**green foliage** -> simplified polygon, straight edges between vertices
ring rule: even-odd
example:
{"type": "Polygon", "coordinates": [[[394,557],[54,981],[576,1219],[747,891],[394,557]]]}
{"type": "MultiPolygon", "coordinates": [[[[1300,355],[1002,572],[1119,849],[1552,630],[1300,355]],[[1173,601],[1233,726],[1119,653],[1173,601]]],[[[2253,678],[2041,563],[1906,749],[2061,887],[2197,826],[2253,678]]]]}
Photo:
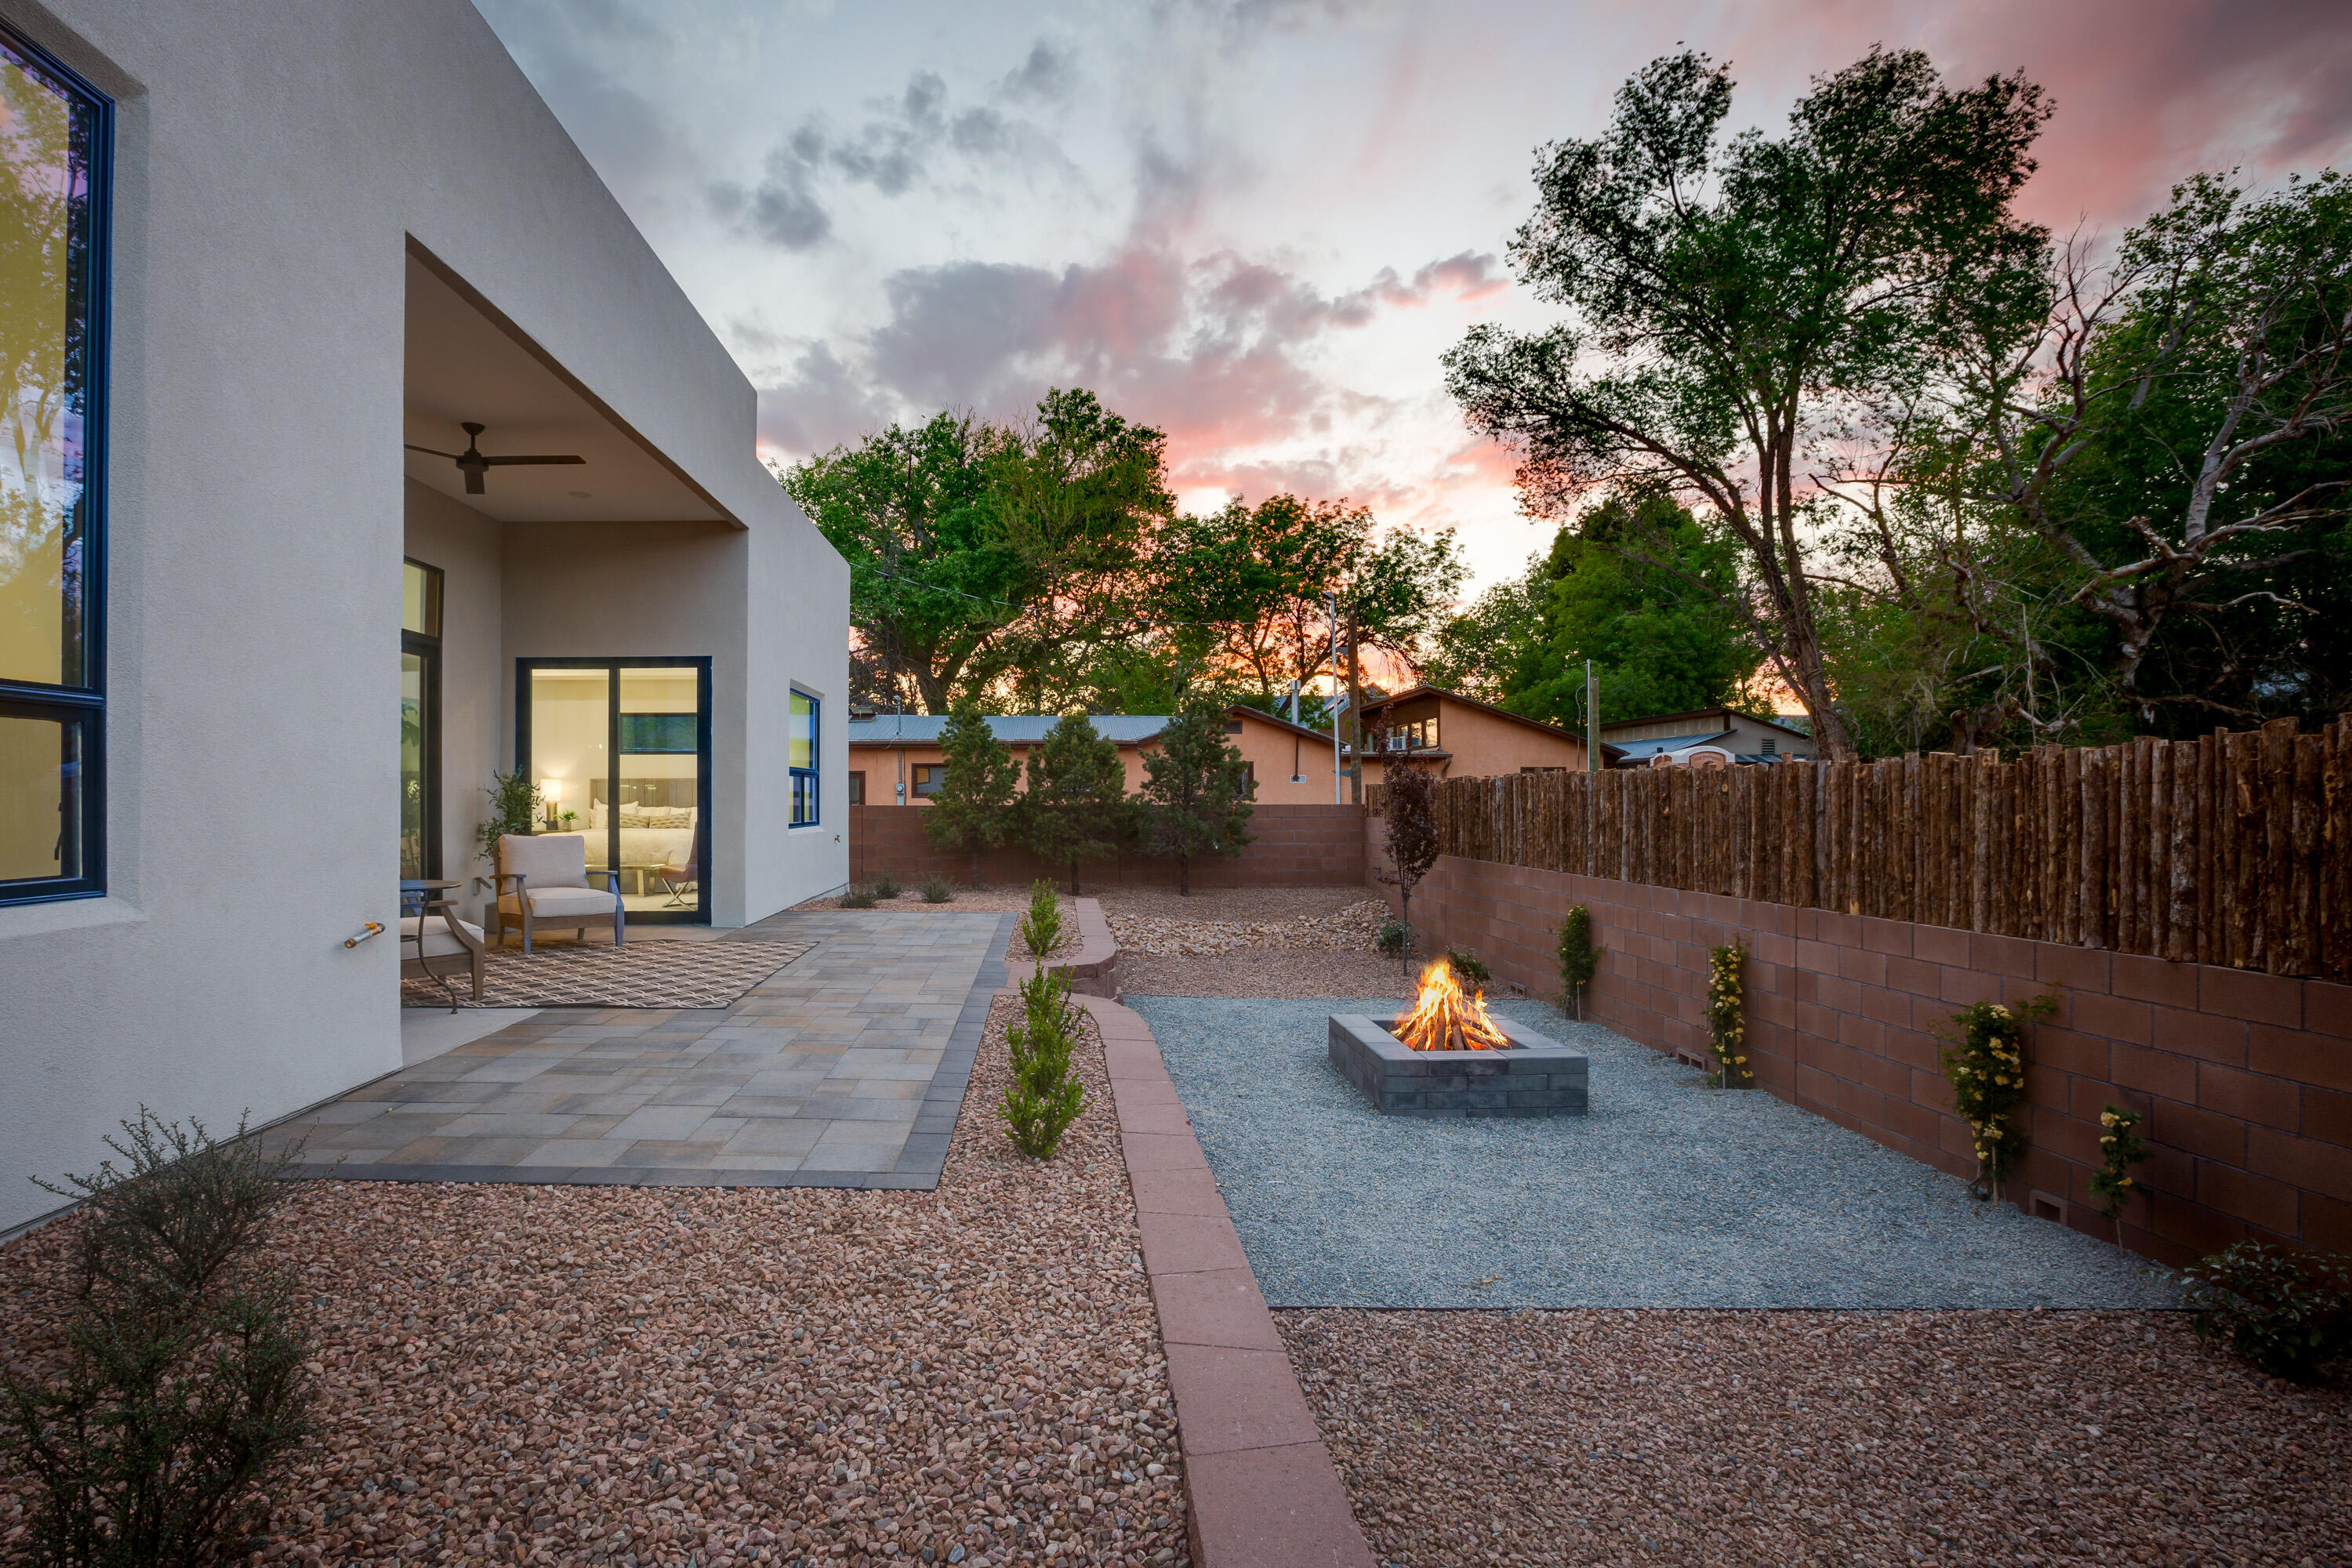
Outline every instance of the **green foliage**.
{"type": "Polygon", "coordinates": [[[1459,981],[1474,986],[1483,986],[1492,982],[1491,969],[1473,949],[1449,945],[1444,952],[1444,959],[1459,981]]]}
{"type": "Polygon", "coordinates": [[[840,908],[856,910],[874,909],[877,902],[876,894],[870,887],[863,884],[852,884],[840,897],[840,908]]]}
{"type": "Polygon", "coordinates": [[[2031,1023],[2055,1011],[2056,998],[2044,995],[2011,1008],[1999,1003],[1982,1002],[1951,1016],[1955,1028],[1941,1057],[1945,1073],[1953,1089],[1955,1112],[1970,1124],[1979,1171],[1974,1185],[1979,1196],[1991,1198],[2023,1152],[2026,1137],[2015,1116],[2025,1094],[2029,1062],[2027,1031],[2031,1023]]]}
{"type": "Polygon", "coordinates": [[[901,896],[904,889],[894,875],[886,870],[877,875],[870,889],[877,900],[894,900],[901,896]]]}
{"type": "Polygon", "coordinates": [[[2197,1333],[2224,1342],[2232,1352],[2266,1373],[2302,1383],[2319,1382],[2333,1363],[2352,1351],[2352,1269],[2337,1259],[2295,1252],[2250,1237],[2189,1268],[2197,1333]]]}
{"type": "Polygon", "coordinates": [[[1145,778],[1137,800],[1139,840],[1146,852],[1175,858],[1180,871],[1180,896],[1189,895],[1189,867],[1195,857],[1235,858],[1255,837],[1248,829],[1254,808],[1244,759],[1224,737],[1225,707],[1194,697],[1183,703],[1143,757],[1145,778]]]}
{"type": "Polygon", "coordinates": [[[1903,444],[1900,424],[1930,385],[1960,380],[1986,328],[2040,317],[2047,234],[2011,216],[2009,204],[2034,166],[2028,152],[2048,111],[2039,89],[2015,76],[1948,91],[1924,54],[1876,51],[1815,83],[1792,110],[1786,136],[1722,135],[1733,92],[1728,70],[1693,52],[1656,60],[1623,84],[1611,127],[1598,138],[1557,142],[1538,154],[1538,208],[1510,247],[1515,270],[1538,296],[1567,308],[1567,321],[1534,335],[1481,324],[1445,357],[1449,386],[1476,430],[1517,450],[1522,504],[1534,516],[1569,517],[1595,489],[1667,494],[1700,509],[1706,527],[1741,553],[1748,625],[1795,688],[1830,758],[1850,753],[1812,605],[1814,569],[1801,511],[1815,472],[1843,476],[1857,453],[1885,454],[1903,444]]]}
{"type": "Polygon", "coordinates": [[[956,706],[940,736],[944,760],[940,787],[926,808],[925,831],[932,843],[971,855],[972,886],[980,885],[980,854],[1004,843],[1016,828],[1019,769],[1008,748],[996,739],[976,704],[968,700],[956,706]]]}
{"type": "Polygon", "coordinates": [[[2103,1165],[2088,1178],[2090,1189],[2103,1199],[2101,1215],[2112,1223],[2117,1220],[2137,1184],[2130,1168],[2147,1158],[2147,1145],[2135,1131],[2143,1119],[2139,1112],[2107,1103],[2101,1112],[2103,1165]]]}
{"type": "Polygon", "coordinates": [[[1066,1130],[1085,1110],[1084,1086],[1070,1071],[1070,1057],[1081,1032],[1077,1007],[1069,1001],[1071,981],[1066,970],[1048,971],[1041,962],[1031,978],[1021,984],[1026,1021],[1008,1030],[1013,1078],[999,1111],[1016,1147],[1030,1159],[1051,1159],[1066,1130]]]}
{"type": "Polygon", "coordinates": [[[1060,903],[1051,880],[1040,879],[1033,883],[1028,911],[1018,923],[1017,930],[1025,948],[1034,957],[1042,960],[1053,953],[1061,944],[1063,938],[1063,920],[1060,903]]]}
{"type": "Polygon", "coordinates": [[[485,787],[490,816],[477,826],[476,837],[479,858],[495,861],[498,840],[504,836],[528,836],[536,830],[541,805],[541,791],[519,770],[511,773],[493,771],[493,784],[485,787]]]}
{"type": "Polygon", "coordinates": [[[1709,1047],[1717,1065],[1711,1078],[1716,1087],[1748,1087],[1755,1079],[1745,1045],[1744,994],[1744,966],[1748,952],[1741,942],[1709,949],[1709,975],[1706,1010],[1709,1029],[1709,1047]]]}
{"type": "Polygon", "coordinates": [[[1383,955],[1405,958],[1409,953],[1409,927],[1401,920],[1392,918],[1383,921],[1378,929],[1375,938],[1376,950],[1383,955]]]}
{"type": "Polygon", "coordinates": [[[1108,857],[1128,837],[1131,814],[1125,793],[1125,772],[1116,743],[1101,736],[1084,714],[1066,715],[1027,756],[1026,790],[1020,802],[1019,817],[1024,842],[1043,858],[1069,866],[1071,895],[1077,894],[1079,861],[1108,857]]]}
{"type": "Polygon", "coordinates": [[[1759,657],[1740,606],[1737,543],[1703,530],[1685,509],[1654,496],[1634,504],[1614,497],[1559,531],[1549,555],[1532,570],[1528,591],[1539,604],[1538,625],[1507,675],[1501,706],[1577,731],[1584,724],[1585,659],[1592,659],[1600,678],[1602,721],[1688,710],[1736,701],[1758,668],[1759,657]]]}
{"type": "Polygon", "coordinates": [[[1557,953],[1565,1000],[1572,1001],[1580,1020],[1582,996],[1598,973],[1601,951],[1593,941],[1591,918],[1588,907],[1580,904],[1568,910],[1559,931],[1557,953]]]}
{"type": "Polygon", "coordinates": [[[62,1304],[63,1344],[55,1359],[26,1359],[0,1373],[0,1467],[28,1480],[32,1560],[63,1568],[142,1568],[217,1562],[267,1521],[268,1504],[257,1486],[271,1462],[310,1433],[311,1387],[302,1367],[307,1352],[291,1302],[291,1274],[270,1253],[271,1219],[291,1189],[279,1175],[297,1150],[266,1157],[240,1128],[228,1142],[215,1142],[200,1123],[166,1124],[145,1110],[108,1143],[128,1164],[42,1186],[81,1202],[71,1299],[62,1304]]]}
{"type": "Polygon", "coordinates": [[[943,877],[935,874],[926,879],[921,889],[921,895],[925,902],[930,904],[944,904],[953,901],[955,896],[952,885],[943,877]]]}

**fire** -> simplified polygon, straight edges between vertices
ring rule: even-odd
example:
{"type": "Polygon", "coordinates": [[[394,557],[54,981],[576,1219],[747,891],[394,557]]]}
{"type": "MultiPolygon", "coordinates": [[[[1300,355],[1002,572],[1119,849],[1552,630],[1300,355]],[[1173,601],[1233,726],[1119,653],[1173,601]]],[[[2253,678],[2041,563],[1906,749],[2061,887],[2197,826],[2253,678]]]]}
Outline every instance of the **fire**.
{"type": "Polygon", "coordinates": [[[1427,1051],[1459,1050],[1499,1050],[1510,1048],[1508,1041],[1494,1023],[1484,1005],[1483,991],[1466,995],[1446,962],[1441,959],[1429,964],[1422,973],[1416,1004],[1411,1014],[1396,1020],[1391,1032],[1410,1049],[1427,1051]]]}

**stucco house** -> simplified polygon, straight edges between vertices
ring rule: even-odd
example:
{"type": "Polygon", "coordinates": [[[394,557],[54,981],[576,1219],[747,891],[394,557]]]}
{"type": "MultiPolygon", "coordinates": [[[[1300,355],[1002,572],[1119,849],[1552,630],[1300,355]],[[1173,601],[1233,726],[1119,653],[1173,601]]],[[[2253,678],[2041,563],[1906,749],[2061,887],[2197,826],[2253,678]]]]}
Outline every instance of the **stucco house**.
{"type": "Polygon", "coordinates": [[[1802,731],[1722,706],[1679,713],[1648,716],[1602,724],[1603,746],[1614,748],[1622,756],[1612,765],[1635,766],[1675,765],[1695,762],[1702,765],[1769,764],[1797,760],[1811,760],[1818,754],[1811,737],[1802,731]]]}
{"type": "MultiPolygon", "coordinates": [[[[1450,690],[1419,685],[1363,703],[1363,725],[1368,737],[1364,774],[1367,787],[1380,781],[1385,756],[1408,755],[1445,777],[1476,777],[1558,769],[1581,771],[1587,763],[1584,739],[1568,731],[1450,690]]],[[[1603,766],[1614,763],[1611,746],[1603,742],[1603,766]]]]}
{"type": "Polygon", "coordinates": [[[631,921],[741,924],[845,882],[847,570],[756,458],[752,387],[467,0],[209,0],[202,5],[0,0],[0,184],[29,243],[8,251],[11,348],[13,455],[0,469],[0,1232],[54,1205],[26,1175],[90,1168],[103,1134],[142,1105],[222,1127],[283,1117],[402,1066],[395,942],[345,940],[396,918],[402,877],[456,880],[470,911],[483,898],[474,834],[493,770],[521,769],[597,866],[619,872],[631,921]]]}
{"type": "MultiPolygon", "coordinates": [[[[847,725],[850,805],[921,805],[940,787],[946,761],[940,740],[950,721],[947,716],[883,713],[862,709],[853,711],[847,725]]],[[[1226,740],[1243,756],[1259,804],[1333,805],[1332,737],[1254,708],[1235,704],[1225,711],[1226,740]]],[[[1169,715],[1088,715],[1097,731],[1118,745],[1130,795],[1140,789],[1145,780],[1144,763],[1169,715]]],[[[986,720],[992,733],[1024,769],[1028,753],[1059,721],[1058,715],[992,715],[986,720]]]]}

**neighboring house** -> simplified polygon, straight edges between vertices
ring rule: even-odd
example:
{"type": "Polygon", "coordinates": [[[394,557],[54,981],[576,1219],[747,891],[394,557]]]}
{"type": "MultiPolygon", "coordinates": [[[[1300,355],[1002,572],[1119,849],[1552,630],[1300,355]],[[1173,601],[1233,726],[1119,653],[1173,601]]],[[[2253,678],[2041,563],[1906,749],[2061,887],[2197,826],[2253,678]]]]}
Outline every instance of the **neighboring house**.
{"type": "Polygon", "coordinates": [[[492,770],[521,767],[623,881],[632,921],[749,921],[845,882],[847,570],[756,458],[754,391],[474,8],[463,0],[208,0],[200,5],[0,0],[0,153],[18,237],[0,264],[16,346],[0,474],[0,1231],[54,1205],[26,1177],[93,1168],[103,1135],[142,1105],[222,1129],[279,1118],[403,1066],[394,939],[344,940],[396,916],[399,876],[441,876],[480,908],[473,834],[492,770]],[[491,456],[478,486],[456,460],[404,446],[491,456]],[[680,898],[643,884],[657,862],[680,898]],[[499,466],[515,455],[582,461],[499,466]]]}
{"type": "Polygon", "coordinates": [[[1679,763],[1768,764],[1792,760],[1812,760],[1817,754],[1811,737],[1800,730],[1721,707],[1680,713],[1645,717],[1606,723],[1601,727],[1604,747],[1615,747],[1623,760],[1612,765],[1636,766],[1673,765],[1679,763]]]}
{"type": "MultiPolygon", "coordinates": [[[[1362,711],[1368,743],[1365,763],[1365,785],[1380,782],[1381,758],[1401,753],[1434,767],[1442,777],[1475,777],[1555,770],[1582,771],[1587,763],[1583,739],[1557,726],[1518,715],[1475,699],[1428,686],[1416,687],[1365,703],[1362,711]]],[[[1603,765],[1614,763],[1612,748],[1603,742],[1603,765]]]]}
{"type": "MultiPolygon", "coordinates": [[[[950,720],[944,715],[868,714],[860,709],[848,722],[850,802],[873,805],[918,805],[938,791],[944,775],[945,757],[940,740],[950,720]]],[[[1332,738],[1252,708],[1236,705],[1226,711],[1226,739],[1244,758],[1260,804],[1332,804],[1332,738]]],[[[1130,795],[1141,788],[1146,777],[1142,762],[1170,718],[1164,715],[1089,715],[1096,731],[1119,745],[1130,795]]],[[[989,716],[990,731],[1025,769],[1027,754],[1060,721],[1055,715],[989,716]]]]}

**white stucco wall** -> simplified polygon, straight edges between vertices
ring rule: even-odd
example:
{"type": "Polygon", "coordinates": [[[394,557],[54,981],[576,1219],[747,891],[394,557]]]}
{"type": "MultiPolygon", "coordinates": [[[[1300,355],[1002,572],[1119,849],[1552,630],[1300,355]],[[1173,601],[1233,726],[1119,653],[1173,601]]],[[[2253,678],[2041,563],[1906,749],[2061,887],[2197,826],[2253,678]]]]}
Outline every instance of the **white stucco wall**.
{"type": "MultiPolygon", "coordinates": [[[[0,1229],[53,1205],[26,1177],[95,1164],[101,1134],[143,1102],[164,1115],[270,1121],[399,1065],[392,942],[341,946],[362,921],[392,919],[399,569],[405,531],[402,442],[404,289],[411,235],[467,280],[746,525],[731,549],[750,558],[741,637],[810,660],[801,679],[845,684],[845,568],[792,508],[753,454],[753,392],[476,13],[461,0],[208,0],[201,5],[0,0],[0,14],[116,98],[109,531],[107,898],[0,910],[0,1229]]],[[[793,854],[753,900],[774,902],[842,880],[847,861],[793,854]]],[[[793,671],[743,673],[744,747],[766,745],[765,689],[793,671]]],[[[470,822],[453,774],[444,818],[453,835],[470,822]]]]}

